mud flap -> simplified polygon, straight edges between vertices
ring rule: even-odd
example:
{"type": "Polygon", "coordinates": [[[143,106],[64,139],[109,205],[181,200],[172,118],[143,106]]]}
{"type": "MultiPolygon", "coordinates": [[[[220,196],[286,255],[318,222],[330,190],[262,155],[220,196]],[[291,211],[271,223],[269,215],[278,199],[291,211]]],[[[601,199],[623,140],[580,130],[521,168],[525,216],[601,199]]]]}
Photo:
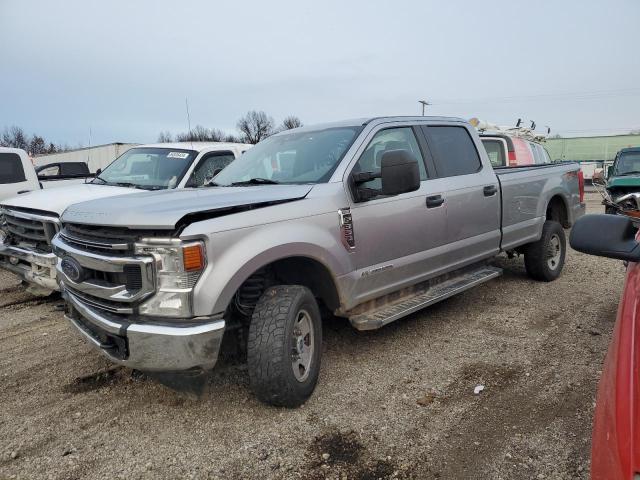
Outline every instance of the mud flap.
{"type": "Polygon", "coordinates": [[[213,370],[209,371],[194,370],[183,372],[144,372],[144,375],[172,389],[193,399],[200,399],[209,391],[213,370]]]}

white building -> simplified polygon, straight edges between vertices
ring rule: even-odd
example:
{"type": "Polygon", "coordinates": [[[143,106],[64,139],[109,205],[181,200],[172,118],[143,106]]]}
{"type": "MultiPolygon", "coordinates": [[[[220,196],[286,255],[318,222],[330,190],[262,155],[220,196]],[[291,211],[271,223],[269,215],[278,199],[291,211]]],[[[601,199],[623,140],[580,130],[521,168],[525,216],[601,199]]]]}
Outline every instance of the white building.
{"type": "Polygon", "coordinates": [[[90,172],[95,173],[98,168],[103,169],[119,156],[131,148],[139,144],[123,143],[112,143],[110,144],[100,145],[50,154],[37,156],[32,160],[36,167],[53,163],[64,162],[84,162],[88,164],[90,172]]]}

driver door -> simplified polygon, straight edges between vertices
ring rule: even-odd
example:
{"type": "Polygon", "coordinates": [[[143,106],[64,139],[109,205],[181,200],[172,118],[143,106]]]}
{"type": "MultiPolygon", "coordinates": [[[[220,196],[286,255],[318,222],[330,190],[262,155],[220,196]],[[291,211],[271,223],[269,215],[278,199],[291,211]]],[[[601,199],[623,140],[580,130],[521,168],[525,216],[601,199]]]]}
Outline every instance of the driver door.
{"type": "MultiPolygon", "coordinates": [[[[420,146],[419,139],[424,142],[423,137],[419,136],[412,125],[374,130],[367,146],[350,173],[367,172],[379,173],[381,156],[388,150],[406,149],[417,159],[420,172],[421,184],[418,190],[394,196],[379,196],[367,201],[351,203],[351,211],[355,236],[355,247],[354,252],[357,277],[354,294],[356,304],[379,296],[426,279],[440,267],[445,258],[443,246],[446,240],[446,206],[442,192],[435,191],[429,181],[431,166],[427,148],[420,146]],[[441,201],[432,201],[440,195],[441,201]]],[[[360,185],[370,188],[381,188],[381,182],[379,178],[360,185]]]]}

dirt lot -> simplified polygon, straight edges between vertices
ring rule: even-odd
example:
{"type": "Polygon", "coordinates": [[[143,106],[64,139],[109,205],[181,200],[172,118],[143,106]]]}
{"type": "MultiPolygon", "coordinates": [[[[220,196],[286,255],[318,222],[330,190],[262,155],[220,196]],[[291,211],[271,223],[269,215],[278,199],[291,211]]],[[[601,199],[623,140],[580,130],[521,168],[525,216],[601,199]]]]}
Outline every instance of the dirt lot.
{"type": "MultiPolygon", "coordinates": [[[[53,300],[39,300],[26,294],[13,276],[0,276],[0,478],[42,478],[65,479],[96,478],[269,478],[281,479],[474,478],[588,478],[591,421],[598,377],[613,325],[624,272],[622,262],[593,258],[570,251],[562,278],[552,284],[537,283],[526,278],[522,260],[501,258],[496,262],[506,270],[503,277],[375,332],[360,334],[338,319],[326,322],[323,364],[319,385],[312,399],[297,410],[276,409],[260,404],[249,394],[246,368],[238,364],[218,365],[209,393],[200,400],[189,399],[132,370],[115,368],[73,333],[53,300]],[[485,385],[483,393],[474,396],[475,385],[485,385]]],[[[601,211],[596,194],[589,194],[590,211],[601,211]]]]}

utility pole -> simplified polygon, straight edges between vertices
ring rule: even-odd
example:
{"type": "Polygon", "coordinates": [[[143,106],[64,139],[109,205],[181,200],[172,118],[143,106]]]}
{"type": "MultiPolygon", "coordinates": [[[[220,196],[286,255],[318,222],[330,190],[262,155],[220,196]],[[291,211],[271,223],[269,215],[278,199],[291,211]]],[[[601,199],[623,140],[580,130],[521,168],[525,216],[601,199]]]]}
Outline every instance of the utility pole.
{"type": "Polygon", "coordinates": [[[422,116],[426,115],[425,114],[425,107],[431,105],[428,101],[424,100],[419,100],[418,103],[420,103],[422,106],[422,116]]]}

